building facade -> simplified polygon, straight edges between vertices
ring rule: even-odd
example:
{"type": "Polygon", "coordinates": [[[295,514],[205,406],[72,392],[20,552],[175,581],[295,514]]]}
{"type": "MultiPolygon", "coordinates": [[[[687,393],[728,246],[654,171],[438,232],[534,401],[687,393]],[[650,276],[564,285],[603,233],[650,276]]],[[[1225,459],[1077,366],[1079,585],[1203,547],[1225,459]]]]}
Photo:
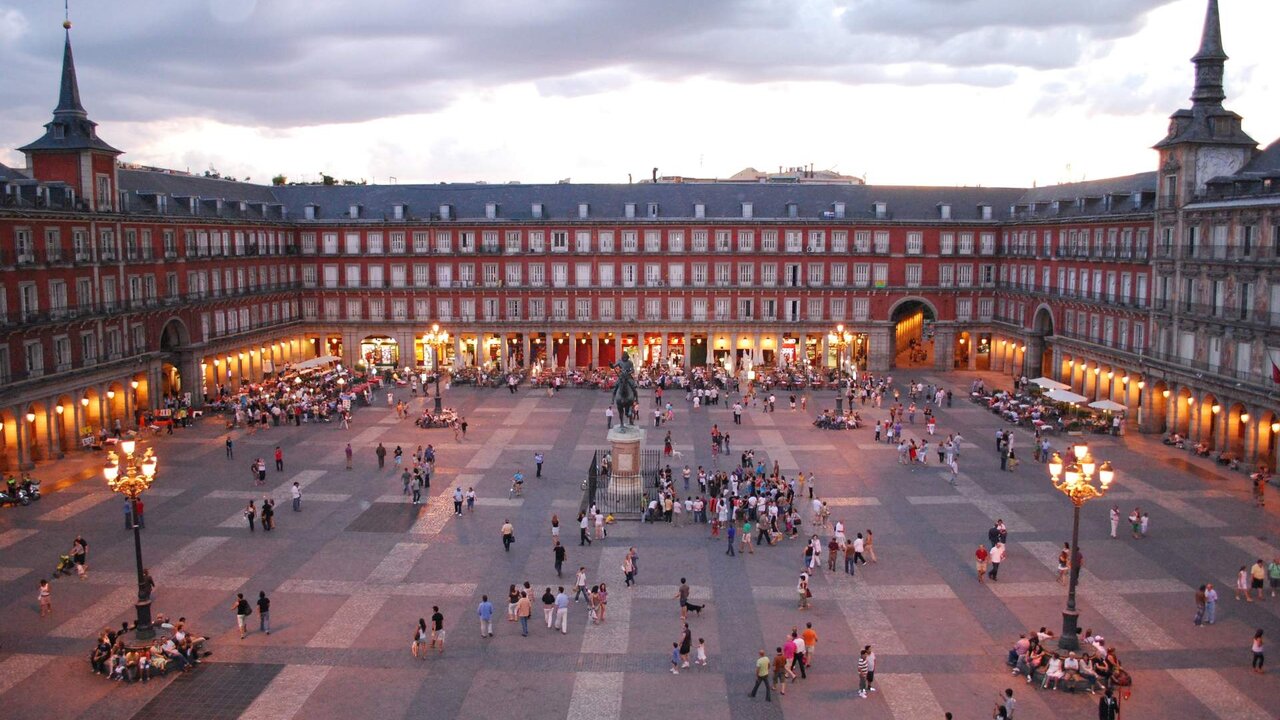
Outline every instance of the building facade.
{"type": "Polygon", "coordinates": [[[1110,398],[1135,409],[1128,420],[1149,432],[1177,429],[1248,459],[1274,463],[1277,431],[1270,352],[1280,344],[1271,310],[1280,290],[1269,269],[1279,253],[1276,145],[1262,153],[1221,103],[1224,62],[1215,1],[1209,3],[1191,110],[1178,111],[1159,150],[1158,170],[1126,177],[1041,188],[886,187],[849,183],[680,183],[516,185],[263,186],[122,165],[82,106],[68,37],[57,109],[42,138],[24,147],[26,169],[0,168],[0,459],[21,467],[69,452],[89,432],[134,418],[169,393],[190,393],[196,403],[213,386],[260,379],[284,364],[325,354],[382,367],[588,368],[608,365],[624,350],[644,364],[688,367],[715,363],[733,372],[785,364],[911,374],[911,367],[984,369],[1062,379],[1092,399],[1110,398]],[[446,347],[427,343],[423,335],[435,324],[451,334],[446,347]]]}

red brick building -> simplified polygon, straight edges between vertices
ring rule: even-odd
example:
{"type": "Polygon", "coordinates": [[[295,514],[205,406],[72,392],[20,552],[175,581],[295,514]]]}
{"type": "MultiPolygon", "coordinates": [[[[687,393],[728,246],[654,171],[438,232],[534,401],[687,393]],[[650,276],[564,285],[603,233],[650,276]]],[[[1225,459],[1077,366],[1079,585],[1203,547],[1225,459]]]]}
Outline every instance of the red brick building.
{"type": "MultiPolygon", "coordinates": [[[[1177,269],[1162,264],[1185,231],[1176,226],[1214,188],[1224,198],[1244,186],[1214,175],[1172,194],[1166,188],[1172,167],[1207,148],[1228,147],[1240,162],[1212,165],[1229,175],[1251,164],[1254,245],[1276,233],[1275,201],[1265,157],[1220,107],[1221,65],[1216,3],[1211,2],[1197,69],[1196,111],[1175,113],[1175,130],[1162,146],[1160,172],[1045,188],[894,187],[804,182],[802,175],[761,182],[519,185],[264,186],[121,165],[82,107],[68,39],[57,108],[44,136],[24,148],[26,169],[0,168],[0,415],[3,458],[23,465],[65,452],[82,433],[129,418],[167,393],[201,394],[213,384],[260,378],[284,363],[326,354],[386,367],[435,366],[437,350],[422,337],[435,324],[450,333],[443,364],[527,368],[601,366],[628,349],[643,364],[721,365],[735,372],[784,363],[881,371],[904,367],[997,369],[1017,375],[1058,377],[1093,399],[1109,398],[1138,409],[1145,430],[1183,427],[1248,457],[1275,458],[1268,348],[1280,342],[1256,322],[1247,370],[1232,363],[1231,392],[1180,372],[1168,349],[1166,308],[1177,292],[1177,269]],[[1209,421],[1188,425],[1163,390],[1230,404],[1241,433],[1209,421]],[[1228,134],[1187,135],[1204,124],[1228,134]],[[912,364],[912,343],[926,352],[912,364]]],[[[1265,298],[1248,312],[1266,314],[1271,284],[1264,269],[1249,292],[1265,298]]]]}

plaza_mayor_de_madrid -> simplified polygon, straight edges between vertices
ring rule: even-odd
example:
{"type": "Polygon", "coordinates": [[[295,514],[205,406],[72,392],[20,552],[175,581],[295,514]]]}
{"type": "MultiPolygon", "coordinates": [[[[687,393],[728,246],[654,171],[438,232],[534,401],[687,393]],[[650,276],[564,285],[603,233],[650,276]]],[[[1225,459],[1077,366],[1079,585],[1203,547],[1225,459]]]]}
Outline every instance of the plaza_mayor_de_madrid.
{"type": "MultiPolygon", "coordinates": [[[[1141,432],[1174,432],[1255,465],[1275,468],[1280,421],[1274,401],[1280,317],[1280,142],[1261,147],[1226,106],[1225,55],[1217,0],[1210,0],[1192,64],[1190,106],[1174,111],[1149,168],[1131,175],[1040,187],[879,186],[806,166],[715,180],[658,176],[627,184],[264,185],[129,164],[99,133],[82,99],[68,23],[53,115],[41,136],[18,149],[25,167],[0,166],[0,439],[7,466],[28,466],[64,453],[68,443],[118,420],[129,423],[177,393],[198,406],[212,387],[267,376],[285,365],[321,357],[388,368],[445,366],[453,372],[606,368],[627,351],[639,367],[720,365],[731,371],[787,364],[885,373],[897,368],[974,369],[1057,379],[1091,400],[1108,399],[1131,408],[1124,421],[1141,432]],[[424,334],[432,325],[449,330],[445,343],[429,342],[424,334]]],[[[83,98],[97,99],[109,89],[93,86],[83,98]]]]}

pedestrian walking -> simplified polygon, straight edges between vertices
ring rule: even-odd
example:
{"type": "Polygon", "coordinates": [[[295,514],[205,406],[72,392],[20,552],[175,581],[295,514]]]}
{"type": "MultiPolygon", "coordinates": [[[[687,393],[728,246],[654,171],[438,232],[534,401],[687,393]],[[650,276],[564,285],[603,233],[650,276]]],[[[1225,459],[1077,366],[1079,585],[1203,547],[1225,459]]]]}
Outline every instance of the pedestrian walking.
{"type": "Polygon", "coordinates": [[[580,531],[580,546],[593,544],[588,532],[589,528],[589,520],[585,512],[579,512],[578,520],[580,531]]]}
{"type": "Polygon", "coordinates": [[[1120,707],[1118,699],[1114,697],[1112,688],[1108,687],[1099,701],[1098,716],[1100,720],[1118,720],[1120,712],[1120,707]]]}
{"type": "Polygon", "coordinates": [[[873,544],[873,534],[870,528],[865,531],[864,551],[865,557],[873,564],[878,563],[873,544]]]}
{"type": "Polygon", "coordinates": [[[301,510],[301,506],[302,494],[299,482],[295,481],[291,486],[292,506],[293,511],[298,512],[301,510]]]}
{"type": "Polygon", "coordinates": [[[233,441],[232,436],[228,435],[225,440],[225,451],[227,459],[233,459],[234,455],[233,450],[233,441]]]}
{"type": "Polygon", "coordinates": [[[876,656],[871,645],[867,645],[863,648],[866,655],[868,668],[867,675],[867,692],[876,692],[874,685],[874,680],[876,669],[876,656]]]}
{"type": "Polygon", "coordinates": [[[349,471],[352,470],[353,460],[353,450],[350,443],[347,443],[344,450],[345,460],[345,469],[349,471]]]}
{"type": "Polygon", "coordinates": [[[859,679],[859,683],[858,696],[863,699],[867,698],[867,693],[870,687],[869,676],[870,668],[868,659],[869,651],[869,646],[860,651],[857,663],[857,671],[859,679]]]}
{"type": "Polygon", "coordinates": [[[274,502],[268,497],[264,497],[261,508],[261,525],[265,533],[274,529],[274,502]]]}
{"type": "Polygon", "coordinates": [[[575,578],[575,593],[573,598],[574,602],[578,602],[581,598],[585,598],[589,601],[589,595],[587,591],[587,583],[586,568],[582,565],[577,572],[575,578]]]}
{"type": "Polygon", "coordinates": [[[247,632],[247,619],[252,613],[249,602],[245,599],[243,593],[237,593],[236,599],[233,603],[233,612],[235,613],[241,639],[245,639],[247,632]]]}
{"type": "Polygon", "coordinates": [[[1264,642],[1263,637],[1264,633],[1264,629],[1258,629],[1253,638],[1251,646],[1252,658],[1251,667],[1253,672],[1259,674],[1265,673],[1264,664],[1265,660],[1264,653],[1264,642]]]}
{"type": "Polygon", "coordinates": [[[674,641],[670,658],[671,664],[670,672],[673,674],[679,674],[678,668],[680,664],[680,652],[679,654],[680,643],[674,641]]]}
{"type": "Polygon", "coordinates": [[[513,527],[509,519],[504,521],[501,531],[504,551],[509,552],[511,544],[513,543],[515,539],[513,527]]]}
{"type": "Polygon", "coordinates": [[[1004,543],[997,543],[991,550],[989,554],[989,559],[991,568],[989,574],[990,579],[994,582],[998,580],[998,574],[1001,564],[1005,557],[1006,551],[1004,543]]]}
{"type": "Polygon", "coordinates": [[[626,587],[632,587],[635,583],[635,565],[629,554],[623,558],[622,570],[624,573],[624,583],[626,587]]]}
{"type": "Polygon", "coordinates": [[[548,586],[541,599],[543,604],[544,619],[547,629],[552,629],[554,625],[556,606],[555,595],[548,586]]]}
{"type": "Polygon", "coordinates": [[[124,522],[124,526],[126,530],[130,530],[134,528],[133,511],[133,502],[126,497],[123,502],[124,522]]]}
{"type": "MultiPolygon", "coordinates": [[[[748,696],[755,698],[758,690],[761,685],[765,686],[766,694],[766,701],[771,702],[771,692],[769,680],[770,670],[770,661],[765,650],[761,649],[755,662],[755,682],[748,696]]],[[[781,654],[781,647],[777,650],[781,654]]]]}
{"type": "Polygon", "coordinates": [[[444,626],[444,617],[438,606],[432,606],[431,625],[431,629],[430,648],[436,648],[439,654],[443,654],[445,647],[446,632],[444,626]]]}
{"type": "Polygon", "coordinates": [[[260,631],[264,632],[266,635],[270,635],[270,600],[264,591],[260,591],[256,604],[257,604],[260,620],[260,631]]]}
{"type": "Polygon", "coordinates": [[[1249,592],[1249,579],[1247,566],[1241,566],[1237,574],[1235,592],[1234,596],[1236,600],[1240,600],[1242,596],[1248,602],[1252,602],[1249,592]]]}
{"type": "Polygon", "coordinates": [[[1117,532],[1120,520],[1120,511],[1118,505],[1113,505],[1110,511],[1109,519],[1110,525],[1110,537],[1114,540],[1117,536],[1117,532]]]}
{"type": "Polygon", "coordinates": [[[562,577],[562,567],[566,557],[566,550],[560,543],[558,539],[556,539],[553,546],[554,566],[556,571],[557,577],[562,577]]]}
{"type": "Polygon", "coordinates": [[[454,515],[458,517],[462,517],[462,508],[464,500],[464,495],[460,487],[461,486],[456,487],[452,497],[454,508],[454,515]]]}
{"type": "Polygon", "coordinates": [[[83,580],[87,575],[87,542],[82,536],[77,535],[73,542],[70,554],[77,571],[79,578],[83,580]]]}
{"type": "Polygon", "coordinates": [[[375,453],[379,469],[384,469],[385,465],[385,459],[387,452],[382,443],[379,443],[375,449],[375,453]]]}
{"type": "Polygon", "coordinates": [[[284,470],[283,457],[282,449],[278,446],[276,446],[274,452],[274,458],[276,470],[279,472],[284,470]]]}
{"type": "Polygon", "coordinates": [[[797,591],[799,598],[798,610],[807,610],[809,607],[809,601],[812,596],[812,593],[809,587],[809,578],[808,573],[801,572],[797,586],[797,591]]]}
{"type": "Polygon", "coordinates": [[[1206,601],[1206,609],[1205,620],[1206,624],[1211,625],[1215,624],[1216,614],[1216,605],[1219,597],[1212,583],[1206,583],[1205,597],[1206,601]]]}
{"type": "Polygon", "coordinates": [[[52,614],[51,587],[47,579],[39,580],[38,592],[39,614],[41,618],[52,614]]]}
{"type": "Polygon", "coordinates": [[[1196,612],[1193,621],[1194,626],[1199,626],[1202,624],[1206,610],[1206,586],[1202,585],[1196,590],[1195,597],[1196,612]]]}
{"type": "Polygon", "coordinates": [[[426,646],[429,634],[425,618],[420,618],[414,632],[411,644],[411,653],[415,659],[425,659],[426,655],[426,646]]]}
{"type": "Polygon", "coordinates": [[[257,512],[253,500],[250,500],[247,506],[243,512],[244,516],[247,520],[248,526],[251,532],[255,532],[255,520],[257,512]]]}
{"type": "Polygon", "coordinates": [[[565,592],[563,587],[558,587],[558,592],[555,599],[556,607],[556,623],[563,634],[567,634],[568,612],[569,599],[565,592]]]}
{"type": "Polygon", "coordinates": [[[727,545],[726,555],[732,556],[736,556],[735,547],[736,526],[731,520],[727,525],[726,529],[727,545]]]}
{"type": "Polygon", "coordinates": [[[535,477],[540,478],[542,477],[542,471],[544,459],[544,455],[541,451],[535,452],[534,458],[536,469],[536,473],[535,477]]]}

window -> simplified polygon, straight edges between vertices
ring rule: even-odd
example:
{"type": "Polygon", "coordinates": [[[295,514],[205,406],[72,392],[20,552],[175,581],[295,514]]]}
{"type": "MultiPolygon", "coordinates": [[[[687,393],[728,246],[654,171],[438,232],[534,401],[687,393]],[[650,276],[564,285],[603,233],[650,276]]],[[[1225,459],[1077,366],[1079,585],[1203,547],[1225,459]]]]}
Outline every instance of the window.
{"type": "Polygon", "coordinates": [[[604,253],[610,253],[614,252],[614,235],[612,231],[600,231],[597,238],[599,247],[599,252],[604,253]]]}
{"type": "Polygon", "coordinates": [[[869,320],[869,298],[853,298],[852,303],[852,320],[856,322],[869,320]]]}
{"type": "Polygon", "coordinates": [[[993,298],[980,298],[978,308],[978,321],[983,322],[988,322],[993,318],[994,302],[993,298]]]}
{"type": "Polygon", "coordinates": [[[646,253],[657,253],[661,252],[661,233],[657,230],[646,230],[644,236],[644,248],[646,253]]]}
{"type": "Polygon", "coordinates": [[[692,266],[692,284],[697,287],[702,287],[707,284],[708,270],[708,265],[705,263],[694,263],[692,266]]]}
{"type": "Polygon", "coordinates": [[[922,233],[918,232],[911,232],[907,234],[906,249],[906,253],[910,255],[916,255],[923,254],[923,240],[922,233]]]}
{"type": "Polygon", "coordinates": [[[855,263],[853,267],[854,268],[853,279],[853,284],[858,287],[867,287],[870,283],[870,264],[866,263],[855,263]]]}
{"type": "Polygon", "coordinates": [[[528,265],[529,273],[529,284],[534,287],[541,287],[545,285],[545,265],[541,263],[536,263],[528,265]]]}
{"type": "Polygon", "coordinates": [[[497,263],[485,263],[482,265],[483,281],[484,287],[494,287],[498,286],[500,282],[499,271],[499,267],[497,263]]]}
{"type": "Polygon", "coordinates": [[[638,251],[638,239],[637,232],[633,230],[622,231],[622,251],[624,252],[633,253],[638,251]]]}
{"type": "Polygon", "coordinates": [[[685,278],[685,267],[684,263],[669,263],[667,269],[669,286],[678,287],[683,287],[685,278]]]}
{"type": "Polygon", "coordinates": [[[692,252],[699,253],[707,252],[708,246],[708,230],[694,230],[692,238],[692,252]]]}
{"type": "Polygon", "coordinates": [[[638,304],[636,298],[624,298],[622,301],[622,321],[634,321],[638,319],[638,304]]]}
{"type": "Polygon", "coordinates": [[[939,279],[938,283],[940,287],[952,287],[956,284],[954,276],[955,266],[947,264],[938,266],[939,275],[939,279]]]}
{"type": "Polygon", "coordinates": [[[717,230],[715,234],[715,250],[718,252],[727,252],[731,250],[731,232],[727,230],[717,230]]]}
{"type": "Polygon", "coordinates": [[[825,266],[821,263],[810,263],[807,267],[807,282],[809,286],[814,287],[822,286],[824,282],[825,266]]]}
{"type": "Polygon", "coordinates": [[[568,282],[567,277],[567,265],[563,263],[554,263],[552,266],[552,286],[560,288],[566,287],[568,282]]]}
{"type": "Polygon", "coordinates": [[[748,287],[754,284],[754,264],[749,262],[738,263],[737,272],[738,285],[748,287]]]}
{"type": "Polygon", "coordinates": [[[876,231],[874,234],[874,252],[878,254],[886,254],[889,252],[890,238],[889,232],[885,231],[876,231]]]}
{"type": "Polygon", "coordinates": [[[696,321],[703,321],[707,320],[707,299],[703,297],[696,297],[692,299],[692,315],[691,320],[696,321]]]}
{"type": "Polygon", "coordinates": [[[575,317],[577,320],[588,321],[591,319],[591,298],[575,298],[575,317]]]}
{"type": "Polygon", "coordinates": [[[580,288],[587,288],[591,287],[592,271],[592,267],[591,263],[577,263],[575,266],[575,285],[580,288]]]}
{"type": "Polygon", "coordinates": [[[848,235],[847,231],[832,231],[832,253],[846,253],[848,250],[848,235]]]}
{"type": "Polygon", "coordinates": [[[955,234],[950,232],[940,233],[939,252],[942,255],[949,255],[953,254],[955,246],[955,234]]]}
{"type": "Polygon", "coordinates": [[[505,265],[505,284],[509,287],[519,287],[522,283],[523,266],[517,262],[510,262],[505,265]]]}
{"type": "Polygon", "coordinates": [[[888,286],[888,264],[878,263],[873,266],[873,283],[876,288],[883,288],[888,286]]]}
{"type": "Polygon", "coordinates": [[[683,253],[685,248],[684,236],[684,232],[679,230],[672,230],[668,232],[668,247],[670,252],[675,253],[683,253]]]}
{"type": "Polygon", "coordinates": [[[30,377],[39,377],[43,375],[44,370],[43,347],[41,341],[28,341],[24,343],[25,369],[30,377]]]}
{"type": "Polygon", "coordinates": [[[761,265],[761,285],[765,287],[776,287],[778,280],[777,276],[778,268],[776,263],[766,263],[761,265]]]}
{"type": "Polygon", "coordinates": [[[715,285],[723,287],[731,285],[731,264],[726,262],[721,263],[716,263],[715,268],[715,285]]]}
{"type": "Polygon", "coordinates": [[[598,266],[599,286],[604,288],[613,287],[615,274],[615,267],[613,263],[605,263],[598,266]]]}
{"type": "Polygon", "coordinates": [[[668,299],[668,320],[676,321],[680,321],[684,320],[684,298],[672,297],[668,299]]]}
{"type": "Polygon", "coordinates": [[[922,266],[919,264],[908,264],[906,267],[906,285],[909,287],[920,287],[922,280],[922,266]]]}
{"type": "Polygon", "coordinates": [[[811,230],[808,235],[808,241],[806,248],[808,252],[817,253],[825,252],[826,243],[825,238],[825,232],[820,230],[811,230]]]}
{"type": "Polygon", "coordinates": [[[956,298],[956,320],[962,322],[972,320],[972,298],[956,298]]]}
{"type": "Polygon", "coordinates": [[[778,246],[778,236],[776,230],[766,230],[762,232],[761,247],[761,252],[777,252],[778,246]]]}
{"type": "Polygon", "coordinates": [[[436,265],[436,287],[447,288],[453,286],[453,268],[452,264],[446,263],[436,265]]]}
{"type": "Polygon", "coordinates": [[[754,319],[754,302],[752,298],[738,298],[737,319],[741,321],[749,321],[754,319]]]}
{"type": "Polygon", "coordinates": [[[847,265],[843,263],[831,264],[831,282],[832,286],[840,287],[847,284],[847,265]]]}

